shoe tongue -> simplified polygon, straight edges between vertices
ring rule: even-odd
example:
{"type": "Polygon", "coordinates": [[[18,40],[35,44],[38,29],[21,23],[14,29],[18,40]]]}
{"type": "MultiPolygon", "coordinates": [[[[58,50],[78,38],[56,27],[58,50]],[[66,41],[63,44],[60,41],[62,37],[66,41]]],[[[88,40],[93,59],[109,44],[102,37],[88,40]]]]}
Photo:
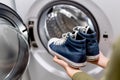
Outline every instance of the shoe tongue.
{"type": "Polygon", "coordinates": [[[77,33],[75,37],[76,40],[83,40],[84,38],[77,33]]]}

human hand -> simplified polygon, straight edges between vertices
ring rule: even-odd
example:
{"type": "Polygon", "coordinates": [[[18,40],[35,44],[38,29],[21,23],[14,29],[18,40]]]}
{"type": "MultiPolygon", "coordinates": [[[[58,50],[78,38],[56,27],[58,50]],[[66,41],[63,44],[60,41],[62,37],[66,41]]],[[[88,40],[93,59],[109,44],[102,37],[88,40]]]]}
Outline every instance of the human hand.
{"type": "Polygon", "coordinates": [[[83,72],[79,69],[81,68],[77,69],[72,67],[68,65],[69,64],[64,61],[60,59],[56,56],[53,58],[53,60],[64,68],[69,76],[72,78],[73,75],[78,72],[83,72]]]}
{"type": "MultiPolygon", "coordinates": [[[[72,77],[75,73],[79,72],[83,72],[79,69],[81,68],[77,69],[72,67],[68,65],[69,64],[64,61],[60,59],[56,56],[53,58],[53,60],[64,68],[69,76],[72,77]]],[[[94,61],[88,61],[91,63],[99,66],[103,68],[105,68],[106,67],[108,62],[108,58],[105,57],[102,52],[100,52],[98,60],[94,61]]]]}
{"type": "Polygon", "coordinates": [[[87,61],[93,64],[97,65],[103,68],[106,68],[108,62],[108,58],[104,56],[102,52],[101,53],[100,51],[98,60],[94,61],[87,61]]]}

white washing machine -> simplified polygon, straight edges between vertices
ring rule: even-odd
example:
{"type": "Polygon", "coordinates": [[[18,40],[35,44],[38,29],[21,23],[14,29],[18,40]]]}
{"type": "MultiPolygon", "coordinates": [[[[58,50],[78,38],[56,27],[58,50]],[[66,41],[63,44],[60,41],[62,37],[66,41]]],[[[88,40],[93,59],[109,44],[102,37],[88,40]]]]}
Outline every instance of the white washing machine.
{"type": "MultiPolygon", "coordinates": [[[[60,37],[61,34],[68,31],[71,31],[71,28],[79,24],[79,20],[81,21],[78,17],[80,16],[79,13],[81,13],[81,15],[82,16],[87,18],[86,22],[90,25],[91,25],[93,29],[97,32],[100,49],[107,57],[111,52],[111,45],[113,40],[116,40],[120,33],[119,32],[119,20],[120,14],[119,16],[120,11],[117,8],[119,7],[120,1],[117,1],[101,0],[57,0],[35,0],[31,2],[29,1],[28,3],[26,0],[26,4],[29,3],[31,4],[25,5],[30,7],[25,8],[26,12],[20,12],[25,10],[21,8],[20,7],[20,3],[19,3],[18,7],[19,7],[18,11],[22,17],[26,24],[29,23],[28,26],[33,27],[33,35],[35,39],[35,41],[39,47],[40,48],[32,48],[31,51],[31,59],[29,67],[29,72],[31,80],[49,80],[70,80],[70,79],[65,72],[63,68],[60,67],[60,66],[53,62],[52,57],[47,50],[46,46],[48,41],[50,37],[60,37]],[[78,20],[78,23],[74,23],[75,21],[77,22],[78,20]]],[[[102,68],[96,66],[91,64],[86,64],[88,65],[84,68],[81,68],[85,71],[92,76],[98,80],[103,74],[103,72],[102,68]]],[[[17,2],[22,2],[23,1],[19,1],[17,2]]]]}
{"type": "MultiPolygon", "coordinates": [[[[70,31],[72,31],[72,28],[76,26],[81,25],[85,26],[86,25],[90,25],[92,29],[96,31],[97,33],[97,37],[99,44],[100,50],[108,57],[111,52],[111,45],[114,40],[119,36],[120,32],[119,33],[120,10],[118,10],[119,4],[120,6],[120,1],[116,1],[104,0],[77,0],[16,0],[16,7],[17,11],[22,18],[25,23],[28,27],[29,29],[29,33],[30,41],[32,46],[30,50],[31,51],[30,56],[31,54],[31,57],[27,73],[23,76],[23,80],[57,80],[71,80],[67,75],[62,67],[52,61],[53,57],[48,51],[47,48],[47,44],[48,40],[52,37],[61,37],[61,34],[70,31]]],[[[81,69],[89,74],[98,80],[100,79],[100,78],[103,74],[103,69],[97,66],[88,63],[86,67],[82,68],[81,69]]]]}
{"type": "MultiPolygon", "coordinates": [[[[119,36],[119,24],[120,10],[116,9],[119,7],[120,3],[120,1],[104,0],[78,0],[35,0],[29,9],[26,13],[26,15],[22,15],[20,16],[24,16],[24,21],[29,24],[28,25],[29,27],[33,27],[33,31],[32,28],[30,32],[32,35],[32,31],[33,33],[34,38],[32,38],[32,40],[34,43],[35,41],[38,46],[38,48],[34,48],[34,46],[31,50],[31,59],[29,67],[29,72],[31,80],[56,80],[70,80],[70,79],[65,72],[64,69],[52,61],[53,57],[48,51],[46,46],[48,41],[51,37],[61,37],[61,34],[65,32],[72,31],[72,28],[76,26],[77,25],[90,25],[97,33],[97,35],[99,43],[100,50],[108,57],[111,52],[111,45],[114,39],[115,41],[118,36],[119,36]]],[[[103,74],[103,69],[94,65],[88,63],[86,67],[80,69],[82,69],[89,74],[98,80],[100,79],[100,78],[103,74]]]]}

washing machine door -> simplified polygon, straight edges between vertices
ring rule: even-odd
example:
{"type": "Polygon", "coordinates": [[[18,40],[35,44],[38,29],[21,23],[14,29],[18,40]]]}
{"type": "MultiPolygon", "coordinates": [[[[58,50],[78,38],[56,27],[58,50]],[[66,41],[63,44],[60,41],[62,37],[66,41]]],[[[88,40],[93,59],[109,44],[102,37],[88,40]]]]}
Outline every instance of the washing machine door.
{"type": "Polygon", "coordinates": [[[28,47],[27,34],[26,27],[23,23],[22,19],[20,18],[16,12],[7,6],[1,3],[0,4],[0,80],[16,80],[20,79],[20,78],[25,70],[27,66],[29,58],[29,52],[28,47]]]}
{"type": "MultiPolygon", "coordinates": [[[[100,49],[106,55],[108,55],[108,52],[110,48],[110,44],[112,37],[112,29],[108,19],[107,18],[104,13],[95,3],[90,0],[49,0],[41,1],[37,0],[31,8],[29,13],[27,16],[30,24],[28,25],[31,26],[32,24],[34,31],[33,29],[35,40],[36,42],[39,47],[37,51],[34,51],[33,56],[31,60],[33,59],[34,62],[30,64],[30,72],[32,79],[36,79],[37,80],[41,79],[48,80],[48,79],[55,80],[55,78],[59,80],[70,80],[66,75],[63,69],[59,66],[55,64],[52,60],[53,56],[48,52],[47,47],[48,40],[53,37],[61,38],[61,35],[64,33],[68,32],[72,32],[72,29],[77,26],[90,26],[97,34],[97,39],[99,43],[100,49]],[[46,77],[42,74],[39,73],[41,72],[42,70],[44,74],[48,75],[48,77],[46,77]],[[40,74],[38,75],[32,75],[35,73],[40,74]],[[33,68],[36,67],[36,69],[33,68]],[[104,47],[103,45],[104,43],[104,47]]],[[[91,64],[87,64],[87,66],[83,68],[82,69],[89,74],[93,76],[97,79],[99,79],[101,76],[103,71],[102,68],[99,67],[91,64]]]]}

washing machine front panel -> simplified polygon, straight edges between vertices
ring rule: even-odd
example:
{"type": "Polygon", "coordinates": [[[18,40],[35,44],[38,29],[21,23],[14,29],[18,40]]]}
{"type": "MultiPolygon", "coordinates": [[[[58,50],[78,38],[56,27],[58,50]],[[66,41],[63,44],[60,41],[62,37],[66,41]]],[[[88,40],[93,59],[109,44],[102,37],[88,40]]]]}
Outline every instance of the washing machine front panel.
{"type": "MultiPolygon", "coordinates": [[[[47,44],[48,40],[52,37],[61,37],[62,33],[70,31],[72,31],[72,28],[79,25],[83,25],[83,26],[87,25],[91,26],[91,28],[97,32],[98,42],[99,42],[100,50],[107,56],[111,47],[112,35],[113,35],[111,26],[108,19],[107,18],[102,10],[93,2],[89,0],[68,0],[70,1],[62,0],[61,1],[55,0],[49,0],[45,1],[40,1],[42,2],[37,1],[34,3],[30,10],[29,14],[27,15],[30,22],[32,21],[34,24],[33,23],[34,29],[34,34],[35,40],[37,43],[37,44],[39,47],[36,51],[32,50],[34,51],[32,54],[33,58],[32,56],[31,60],[37,61],[33,63],[29,63],[31,64],[29,69],[30,71],[30,75],[32,79],[36,79],[37,80],[41,79],[48,80],[49,78],[53,80],[56,79],[60,80],[62,79],[69,80],[68,76],[63,76],[66,75],[66,74],[62,68],[58,65],[53,62],[52,59],[53,58],[47,50],[47,44]],[[45,75],[49,75],[50,76],[46,77],[44,75],[32,75],[37,72],[39,74],[42,70],[45,75]],[[35,70],[34,67],[37,67],[35,70]],[[40,67],[40,69],[37,68],[40,67]],[[69,23],[71,24],[68,24],[69,23]],[[33,70],[35,71],[32,71],[33,70]]],[[[103,71],[102,70],[102,69],[94,65],[90,64],[89,64],[84,68],[83,68],[86,72],[98,79],[101,77],[103,71]]]]}

